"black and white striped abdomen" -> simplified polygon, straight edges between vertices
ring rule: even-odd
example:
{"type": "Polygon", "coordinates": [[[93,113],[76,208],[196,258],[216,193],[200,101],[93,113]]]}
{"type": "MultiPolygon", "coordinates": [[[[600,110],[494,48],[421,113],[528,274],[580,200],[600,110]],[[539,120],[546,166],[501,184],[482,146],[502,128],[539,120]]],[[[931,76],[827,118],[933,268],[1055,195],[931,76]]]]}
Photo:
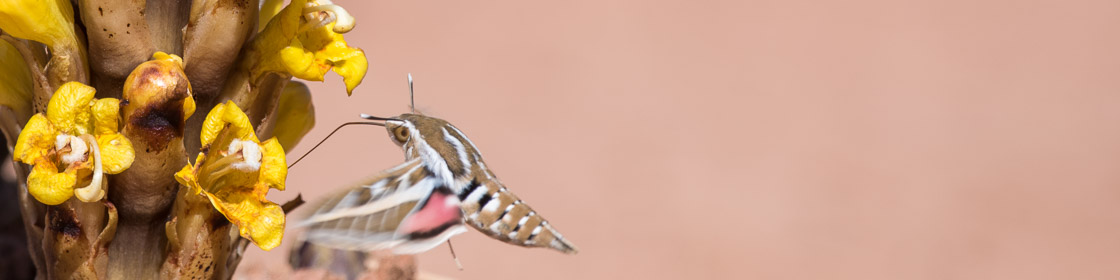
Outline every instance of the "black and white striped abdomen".
{"type": "Polygon", "coordinates": [[[493,181],[481,182],[474,180],[460,193],[461,206],[466,223],[493,238],[512,244],[529,247],[549,247],[567,253],[576,253],[577,249],[565,239],[541,216],[530,207],[498,183],[493,181]]]}

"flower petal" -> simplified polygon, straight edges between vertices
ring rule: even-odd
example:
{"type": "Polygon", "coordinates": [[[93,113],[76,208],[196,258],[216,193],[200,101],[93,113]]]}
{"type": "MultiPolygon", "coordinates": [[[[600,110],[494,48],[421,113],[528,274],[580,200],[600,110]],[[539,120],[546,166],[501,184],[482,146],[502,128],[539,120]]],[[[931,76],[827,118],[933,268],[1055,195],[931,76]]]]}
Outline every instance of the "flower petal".
{"type": "Polygon", "coordinates": [[[200,139],[203,146],[211,144],[216,139],[218,135],[225,127],[225,123],[223,122],[221,117],[226,109],[228,103],[219,103],[210,110],[204,120],[200,134],[200,139]]]}
{"type": "Polygon", "coordinates": [[[57,133],[46,117],[42,114],[37,114],[32,116],[21,132],[14,147],[13,155],[13,159],[19,161],[29,164],[33,164],[39,161],[39,159],[45,157],[54,146],[57,133]]]}
{"type": "Polygon", "coordinates": [[[246,114],[231,101],[225,103],[216,105],[208,114],[204,122],[200,138],[203,145],[219,145],[217,147],[223,147],[228,144],[229,140],[238,139],[257,141],[257,138],[250,122],[246,114]],[[217,138],[228,126],[231,139],[225,139],[224,143],[216,143],[217,138]]]}
{"type": "Polygon", "coordinates": [[[113,134],[119,132],[119,108],[120,100],[113,98],[102,98],[93,102],[92,110],[94,121],[94,134],[96,135],[113,134]]]}
{"type": "Polygon", "coordinates": [[[269,187],[274,188],[281,191],[285,189],[285,183],[287,171],[286,157],[283,148],[275,137],[266,141],[261,144],[261,150],[263,155],[259,178],[261,183],[265,184],[269,187]]]}
{"type": "Polygon", "coordinates": [[[325,74],[331,66],[322,64],[317,61],[314,53],[306,50],[299,45],[298,41],[294,41],[293,46],[286,47],[280,51],[280,55],[281,63],[289,74],[297,78],[312,81],[322,81],[325,74]]]}
{"type": "Polygon", "coordinates": [[[69,0],[49,0],[45,1],[25,0],[10,0],[8,1],[0,1],[0,28],[13,36],[40,42],[52,47],[59,44],[77,44],[76,36],[74,31],[73,10],[69,0]]]}
{"type": "Polygon", "coordinates": [[[46,115],[52,124],[61,132],[73,135],[78,135],[91,133],[92,116],[90,110],[90,106],[96,91],[93,87],[88,86],[78,82],[69,82],[59,87],[49,101],[46,115]]]}
{"type": "Polygon", "coordinates": [[[259,212],[257,216],[248,226],[249,230],[242,229],[240,233],[244,236],[247,232],[254,243],[262,249],[267,251],[278,246],[281,242],[285,225],[285,216],[281,207],[275,203],[267,202],[259,212]]]}
{"type": "Polygon", "coordinates": [[[135,153],[131,141],[119,133],[115,133],[97,136],[98,145],[101,155],[102,164],[104,173],[111,174],[117,174],[129,168],[135,158],[135,153]]]}
{"type": "Polygon", "coordinates": [[[347,87],[347,91],[348,95],[352,94],[353,90],[361,83],[368,69],[368,63],[363,51],[361,49],[351,48],[349,50],[352,56],[348,59],[336,61],[334,64],[333,70],[341,76],[343,77],[343,80],[347,87]]]}
{"type": "Polygon", "coordinates": [[[37,200],[48,205],[57,205],[63,203],[74,195],[73,190],[77,180],[77,169],[71,168],[62,173],[57,172],[57,167],[48,160],[44,158],[35,164],[28,178],[28,191],[37,200]]]}
{"type": "Polygon", "coordinates": [[[282,238],[285,221],[285,217],[281,208],[276,204],[263,199],[263,195],[252,189],[244,188],[231,188],[221,190],[217,193],[203,192],[210,200],[217,210],[223,214],[230,222],[238,226],[241,236],[248,238],[264,250],[270,250],[278,246],[282,238]]]}

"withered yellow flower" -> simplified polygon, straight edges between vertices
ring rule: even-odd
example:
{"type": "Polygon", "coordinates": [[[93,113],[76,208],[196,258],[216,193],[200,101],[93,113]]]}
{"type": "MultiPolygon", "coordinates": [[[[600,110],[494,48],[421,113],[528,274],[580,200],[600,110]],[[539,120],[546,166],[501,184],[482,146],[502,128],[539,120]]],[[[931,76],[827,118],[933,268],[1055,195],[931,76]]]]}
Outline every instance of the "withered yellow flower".
{"type": "Polygon", "coordinates": [[[95,88],[76,82],[70,82],[60,86],[49,101],[46,114],[39,113],[31,117],[18,137],[12,159],[33,165],[28,181],[29,192],[40,202],[50,205],[57,205],[76,195],[82,201],[90,202],[102,199],[105,194],[103,173],[117,174],[130,167],[135,155],[130,141],[118,132],[119,100],[111,98],[95,99],[95,88]],[[79,182],[88,183],[85,187],[75,188],[79,182]]]}
{"type": "Polygon", "coordinates": [[[253,42],[253,47],[262,55],[261,59],[253,66],[251,77],[257,77],[266,72],[286,73],[301,79],[315,81],[322,81],[325,74],[332,69],[342,77],[347,87],[348,95],[362,81],[368,68],[368,62],[363,51],[358,48],[352,48],[346,42],[342,34],[353,28],[354,20],[344,9],[325,0],[315,1],[294,0],[272,18],[253,42]]]}
{"type": "Polygon", "coordinates": [[[270,187],[283,191],[287,170],[284,150],[275,138],[260,143],[246,114],[231,101],[213,107],[206,117],[200,136],[203,147],[193,166],[188,165],[175,174],[176,181],[191,188],[197,194],[205,195],[214,207],[232,223],[238,226],[240,235],[247,238],[266,251],[278,246],[282,238],[285,222],[284,213],[280,206],[265,199],[270,187]]]}

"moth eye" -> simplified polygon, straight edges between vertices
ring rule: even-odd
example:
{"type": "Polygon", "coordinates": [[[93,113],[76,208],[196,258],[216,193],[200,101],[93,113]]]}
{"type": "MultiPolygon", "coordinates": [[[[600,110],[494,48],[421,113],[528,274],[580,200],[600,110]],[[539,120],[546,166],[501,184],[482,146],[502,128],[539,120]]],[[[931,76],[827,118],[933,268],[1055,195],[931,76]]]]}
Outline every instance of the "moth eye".
{"type": "Polygon", "coordinates": [[[407,141],[409,137],[409,132],[407,127],[402,126],[397,128],[394,131],[394,136],[398,142],[399,142],[403,143],[407,141]]]}

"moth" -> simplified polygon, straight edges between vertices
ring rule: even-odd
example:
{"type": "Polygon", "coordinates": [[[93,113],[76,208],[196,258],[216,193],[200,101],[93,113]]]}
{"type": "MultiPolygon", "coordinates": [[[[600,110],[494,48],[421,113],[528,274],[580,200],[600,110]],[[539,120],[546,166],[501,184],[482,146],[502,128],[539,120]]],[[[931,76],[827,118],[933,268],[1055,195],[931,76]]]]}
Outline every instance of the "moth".
{"type": "Polygon", "coordinates": [[[304,246],[309,244],[330,248],[357,251],[389,250],[395,254],[416,254],[434,248],[455,235],[466,232],[467,225],[493,238],[510,244],[528,247],[545,247],[572,254],[579,250],[568,241],[542,216],[505,187],[487,166],[477,147],[461,130],[445,120],[416,113],[407,113],[394,117],[384,118],[361,114],[362,118],[373,121],[365,123],[384,127],[393,143],[402,148],[406,159],[403,163],[357,183],[344,191],[328,198],[300,224],[306,228],[303,238],[304,246]]]}

